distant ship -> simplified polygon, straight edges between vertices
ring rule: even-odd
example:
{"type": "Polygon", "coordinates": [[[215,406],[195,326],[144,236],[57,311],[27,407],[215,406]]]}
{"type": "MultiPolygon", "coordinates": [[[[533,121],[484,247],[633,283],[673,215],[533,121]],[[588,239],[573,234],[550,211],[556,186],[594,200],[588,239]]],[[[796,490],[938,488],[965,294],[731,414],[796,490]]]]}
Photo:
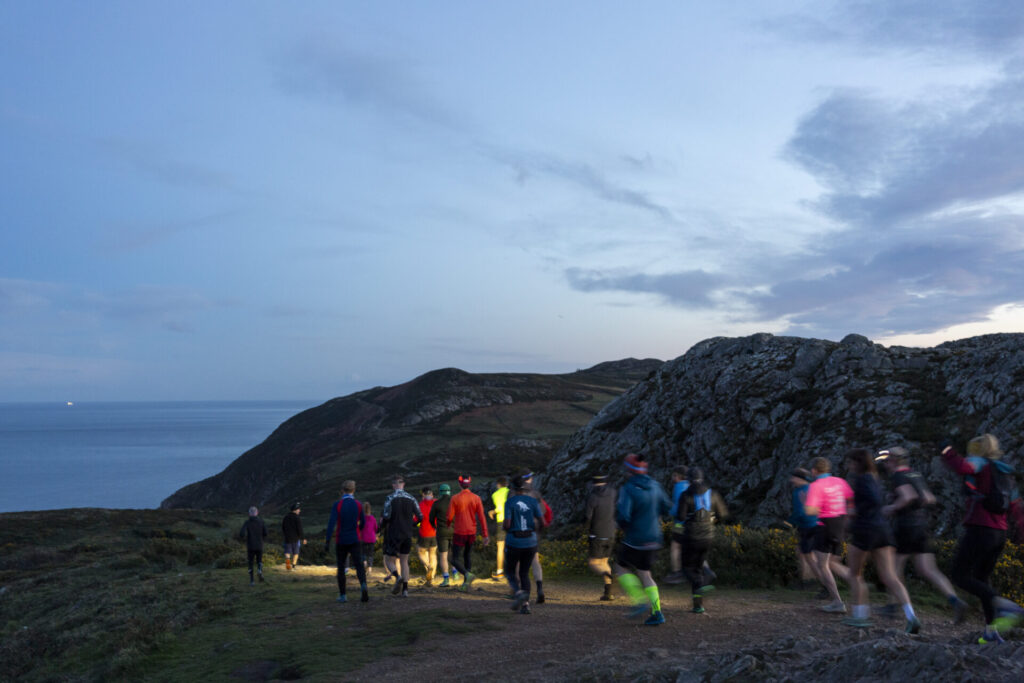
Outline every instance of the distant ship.
{"type": "Polygon", "coordinates": [[[75,404],[71,401],[67,401],[66,404],[68,406],[72,406],[75,404]]]}

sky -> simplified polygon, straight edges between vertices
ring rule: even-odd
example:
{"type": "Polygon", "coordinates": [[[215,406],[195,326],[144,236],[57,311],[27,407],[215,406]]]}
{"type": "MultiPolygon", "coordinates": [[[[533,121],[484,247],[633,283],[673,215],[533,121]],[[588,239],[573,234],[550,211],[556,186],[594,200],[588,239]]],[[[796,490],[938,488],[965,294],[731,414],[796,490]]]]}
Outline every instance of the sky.
{"type": "Polygon", "coordinates": [[[856,332],[881,343],[926,346],[977,333],[1024,331],[1024,14],[1018,3],[960,0],[644,2],[200,2],[0,0],[0,401],[252,399],[326,399],[451,366],[474,372],[565,372],[624,357],[673,359],[704,338],[765,332],[837,340],[856,332]]]}

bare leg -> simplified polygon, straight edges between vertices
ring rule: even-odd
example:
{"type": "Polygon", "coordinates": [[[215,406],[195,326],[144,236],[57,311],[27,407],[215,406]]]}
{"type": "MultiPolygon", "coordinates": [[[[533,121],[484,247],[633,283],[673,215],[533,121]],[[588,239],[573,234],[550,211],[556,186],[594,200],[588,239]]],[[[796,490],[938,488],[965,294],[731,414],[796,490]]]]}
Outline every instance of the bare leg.
{"type": "Polygon", "coordinates": [[[442,575],[447,575],[449,572],[448,551],[443,552],[438,552],[438,559],[442,575]]]}
{"type": "MultiPolygon", "coordinates": [[[[902,605],[910,605],[910,598],[904,585],[895,574],[894,552],[892,546],[886,546],[875,550],[871,553],[880,579],[886,586],[890,594],[902,605]]],[[[866,599],[866,585],[864,589],[866,599]]]]}
{"type": "Polygon", "coordinates": [[[851,589],[851,601],[854,606],[867,606],[867,587],[862,577],[862,572],[868,554],[851,544],[848,548],[848,557],[849,565],[848,570],[850,577],[848,581],[851,589]]]}
{"type": "Polygon", "coordinates": [[[681,544],[674,540],[670,540],[670,565],[672,573],[680,573],[682,568],[681,551],[681,544]]]}
{"type": "Polygon", "coordinates": [[[946,597],[956,597],[955,591],[950,581],[937,567],[934,554],[928,553],[926,554],[919,554],[914,556],[914,565],[918,572],[946,597]]]}
{"type": "Polygon", "coordinates": [[[384,564],[389,576],[393,574],[397,574],[397,563],[398,558],[393,556],[384,555],[384,564]]]}
{"type": "Polygon", "coordinates": [[[500,540],[496,542],[497,559],[496,560],[496,573],[501,574],[504,572],[505,540],[500,540]]]}
{"type": "Polygon", "coordinates": [[[831,555],[827,553],[823,553],[819,551],[813,551],[814,559],[817,566],[819,579],[824,587],[828,591],[833,602],[838,603],[842,602],[834,577],[830,568],[830,561],[831,555]]]}
{"type": "Polygon", "coordinates": [[[409,581],[410,574],[409,563],[409,554],[402,554],[399,556],[401,571],[401,581],[405,582],[409,581]]]}

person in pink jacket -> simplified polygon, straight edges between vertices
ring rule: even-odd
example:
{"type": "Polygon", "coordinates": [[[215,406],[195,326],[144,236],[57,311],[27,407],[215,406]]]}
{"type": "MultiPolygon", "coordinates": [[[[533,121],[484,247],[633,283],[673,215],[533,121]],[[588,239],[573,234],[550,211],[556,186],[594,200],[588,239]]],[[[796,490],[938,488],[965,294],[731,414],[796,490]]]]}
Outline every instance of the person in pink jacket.
{"type": "Polygon", "coordinates": [[[362,557],[364,566],[368,575],[372,567],[375,546],[378,534],[378,523],[375,517],[371,513],[371,506],[369,502],[362,503],[364,515],[364,526],[359,532],[359,539],[362,546],[362,557]]]}
{"type": "Polygon", "coordinates": [[[836,574],[849,584],[850,572],[839,560],[843,552],[847,510],[853,498],[853,490],[845,480],[831,475],[831,462],[823,456],[813,459],[811,471],[814,479],[809,485],[805,506],[806,514],[818,516],[818,526],[813,545],[813,563],[819,579],[831,597],[831,602],[823,607],[824,612],[845,613],[846,608],[839,594],[835,579],[836,574]]]}

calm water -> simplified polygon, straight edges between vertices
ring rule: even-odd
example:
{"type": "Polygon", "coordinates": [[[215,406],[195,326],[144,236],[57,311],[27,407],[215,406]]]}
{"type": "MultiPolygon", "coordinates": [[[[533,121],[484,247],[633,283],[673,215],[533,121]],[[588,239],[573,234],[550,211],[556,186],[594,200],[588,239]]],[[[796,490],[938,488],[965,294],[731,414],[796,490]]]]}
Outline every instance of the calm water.
{"type": "Polygon", "coordinates": [[[264,440],[282,422],[317,403],[313,401],[280,402],[189,402],[129,403],[23,404],[0,403],[0,512],[76,507],[151,508],[182,486],[220,472],[238,456],[264,440]]]}

